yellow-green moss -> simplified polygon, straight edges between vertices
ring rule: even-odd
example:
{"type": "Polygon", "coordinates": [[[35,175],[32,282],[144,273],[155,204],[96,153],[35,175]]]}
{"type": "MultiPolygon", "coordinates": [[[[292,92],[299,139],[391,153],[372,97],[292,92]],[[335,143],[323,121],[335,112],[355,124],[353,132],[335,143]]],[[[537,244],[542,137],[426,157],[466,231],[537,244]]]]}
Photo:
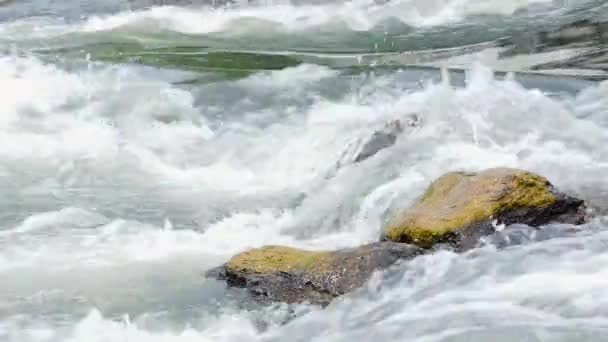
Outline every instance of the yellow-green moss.
{"type": "Polygon", "coordinates": [[[449,191],[465,177],[469,176],[471,175],[461,172],[451,172],[444,175],[432,183],[422,197],[421,201],[432,200],[436,198],[445,196],[449,191]]]}
{"type": "Polygon", "coordinates": [[[551,193],[548,181],[542,177],[522,170],[503,168],[496,168],[483,171],[476,174],[469,174],[452,172],[441,177],[431,184],[429,188],[418,203],[398,216],[390,222],[385,232],[387,239],[399,242],[408,241],[427,248],[447,234],[467,228],[476,223],[490,220],[505,211],[523,208],[539,208],[548,206],[556,201],[555,196],[551,193]]]}
{"type": "Polygon", "coordinates": [[[261,248],[250,250],[234,256],[227,264],[228,269],[235,272],[244,272],[265,274],[279,272],[284,272],[300,270],[303,271],[317,269],[322,270],[328,265],[331,254],[328,252],[316,252],[281,246],[267,246],[261,248]]]}

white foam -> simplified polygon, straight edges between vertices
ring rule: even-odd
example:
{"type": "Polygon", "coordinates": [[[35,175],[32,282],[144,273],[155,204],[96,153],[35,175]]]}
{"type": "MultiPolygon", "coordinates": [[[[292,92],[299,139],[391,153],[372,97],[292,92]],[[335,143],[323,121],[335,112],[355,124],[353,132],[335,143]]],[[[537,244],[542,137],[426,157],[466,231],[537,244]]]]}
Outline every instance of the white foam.
{"type": "MultiPolygon", "coordinates": [[[[126,318],[121,321],[110,320],[104,317],[95,309],[91,312],[74,327],[67,332],[43,326],[33,326],[26,329],[12,329],[8,327],[6,334],[9,341],[37,342],[50,341],[75,342],[79,341],[102,342],[135,341],[173,342],[182,341],[186,342],[195,341],[199,342],[212,341],[233,341],[241,339],[246,339],[250,341],[255,337],[255,329],[252,322],[235,314],[228,314],[211,323],[208,329],[201,331],[194,329],[185,329],[181,331],[170,330],[158,332],[149,331],[141,328],[126,318]]],[[[2,332],[0,329],[0,337],[2,332]]]]}
{"type": "Polygon", "coordinates": [[[239,7],[224,9],[197,9],[168,7],[155,7],[150,10],[102,18],[100,17],[90,19],[82,28],[86,31],[99,31],[128,26],[158,27],[185,33],[198,34],[226,31],[235,27],[234,32],[246,32],[241,25],[235,25],[235,21],[252,19],[267,23],[266,27],[276,26],[287,31],[299,31],[329,24],[342,23],[354,30],[368,30],[383,20],[396,17],[404,23],[415,26],[429,26],[443,24],[462,20],[466,15],[489,14],[512,15],[517,9],[540,3],[551,3],[551,0],[524,0],[510,1],[488,0],[482,1],[460,0],[403,0],[393,1],[379,5],[370,0],[355,0],[355,1],[332,3],[320,5],[302,5],[296,6],[279,2],[261,6],[239,7]]]}
{"type": "Polygon", "coordinates": [[[298,66],[284,69],[280,72],[276,72],[258,73],[239,81],[240,83],[252,88],[264,87],[267,88],[276,88],[276,91],[284,91],[286,88],[291,89],[297,86],[301,89],[306,87],[308,85],[313,85],[320,81],[337,75],[338,72],[329,68],[319,66],[310,64],[302,64],[298,66]]]}
{"type": "Polygon", "coordinates": [[[585,239],[575,238],[559,239],[499,252],[491,248],[472,252],[468,256],[442,252],[419,258],[401,267],[401,271],[377,286],[371,286],[348,298],[343,298],[322,312],[315,312],[273,332],[278,336],[305,336],[311,340],[341,341],[354,338],[366,341],[381,339],[414,339],[424,341],[436,341],[492,338],[497,340],[541,336],[544,332],[562,338],[573,336],[592,341],[594,336],[599,336],[608,323],[608,312],[601,307],[606,300],[604,272],[608,271],[605,252],[600,248],[607,235],[603,233],[585,239]],[[553,284],[551,291],[546,287],[548,283],[553,284]],[[598,302],[590,301],[593,296],[598,302]],[[436,322],[442,322],[439,328],[436,322]]]}
{"type": "MultiPolygon", "coordinates": [[[[394,75],[371,78],[364,89],[354,89],[344,98],[332,100],[320,96],[313,85],[334,76],[327,70],[316,78],[308,75],[319,70],[309,66],[255,76],[231,85],[251,90],[254,83],[268,84],[274,78],[281,80],[283,89],[311,95],[313,105],[293,108],[287,116],[282,107],[269,109],[277,119],[272,125],[260,125],[253,119],[212,131],[200,116],[207,108],[195,106],[193,94],[164,82],[149,80],[128,67],[91,69],[85,72],[67,72],[32,58],[0,58],[0,85],[13,95],[0,102],[5,115],[0,123],[0,136],[5,142],[0,159],[7,186],[22,182],[29,187],[13,191],[17,194],[48,194],[51,181],[32,184],[31,179],[48,178],[60,185],[58,193],[77,188],[98,195],[97,189],[112,186],[117,179],[128,180],[123,190],[137,192],[149,185],[161,187],[144,199],[148,202],[199,205],[203,209],[228,206],[221,216],[188,229],[166,229],[165,217],[149,224],[129,217],[107,217],[90,208],[70,208],[33,215],[0,233],[0,271],[12,291],[39,290],[47,284],[82,284],[83,291],[115,286],[128,276],[136,278],[129,286],[146,284],[147,271],[196,273],[220,264],[239,251],[267,244],[281,244],[314,249],[338,248],[375,240],[389,210],[408,206],[435,177],[454,169],[473,170],[495,166],[514,166],[540,172],[561,188],[574,191],[593,184],[601,190],[608,169],[603,84],[570,100],[552,98],[538,90],[528,90],[511,81],[496,81],[485,67],[476,65],[464,88],[453,89],[444,84],[428,85],[418,91],[402,91],[394,75]],[[422,116],[422,125],[401,135],[394,146],[359,164],[352,164],[352,145],[364,140],[387,121],[412,113],[422,116]],[[290,203],[295,195],[302,195],[297,206],[290,203]],[[206,156],[206,144],[216,151],[206,156]]],[[[599,233],[591,238],[569,239],[498,253],[492,250],[481,250],[482,256],[441,253],[417,260],[397,283],[380,282],[381,293],[365,293],[267,334],[314,340],[309,334],[318,326],[319,340],[371,339],[372,332],[387,340],[406,332],[434,341],[477,328],[460,314],[466,313],[497,329],[534,323],[574,330],[580,323],[590,330],[606,324],[605,311],[585,298],[599,296],[597,303],[605,303],[606,258],[601,249],[606,234],[599,233]],[[543,294],[543,282],[568,285],[543,294]],[[566,300],[568,310],[587,320],[573,318],[557,304],[566,300]],[[376,329],[354,323],[371,319],[377,322],[376,329]],[[451,322],[437,332],[436,321],[451,322]],[[568,260],[581,260],[577,267],[568,260]]],[[[245,316],[222,316],[206,330],[187,329],[162,333],[92,315],[62,331],[55,327],[30,329],[14,327],[13,336],[21,341],[69,340],[116,341],[126,340],[254,340],[259,337],[245,316]]],[[[119,199],[139,203],[141,197],[119,199]]]]}
{"type": "Polygon", "coordinates": [[[488,14],[511,15],[518,9],[537,4],[550,4],[553,0],[513,0],[509,1],[495,0],[395,0],[380,5],[372,0],[356,0],[323,4],[294,5],[287,2],[269,2],[264,5],[212,9],[207,7],[189,8],[168,6],[154,7],[147,10],[92,17],[81,23],[73,24],[66,24],[45,19],[29,19],[0,25],[0,30],[6,40],[56,36],[68,33],[87,33],[117,30],[153,31],[166,30],[189,34],[205,34],[223,32],[234,34],[249,33],[254,31],[258,34],[275,31],[294,32],[301,32],[325,26],[337,28],[344,27],[353,30],[366,31],[390,18],[395,18],[406,24],[414,26],[432,26],[462,21],[468,15],[488,14]]]}
{"type": "Polygon", "coordinates": [[[82,180],[87,174],[73,174],[84,171],[81,167],[86,165],[103,173],[112,173],[115,168],[127,164],[137,167],[151,168],[158,163],[162,164],[162,154],[170,157],[172,163],[182,163],[186,161],[185,151],[193,146],[202,144],[213,135],[194,106],[192,95],[162,82],[147,79],[128,69],[117,70],[112,68],[69,73],[30,58],[1,57],[0,62],[0,85],[5,89],[5,98],[0,103],[0,110],[3,114],[0,124],[0,141],[11,147],[0,150],[0,159],[11,164],[11,168],[28,167],[44,170],[62,182],[69,184],[82,180]]]}
{"type": "MultiPolygon", "coordinates": [[[[554,100],[535,90],[527,90],[512,81],[494,81],[487,69],[477,65],[465,89],[452,89],[443,84],[431,85],[415,93],[395,92],[392,77],[376,77],[367,94],[331,101],[317,97],[314,105],[265,127],[229,128],[216,138],[199,117],[190,94],[161,82],[143,79],[128,69],[117,71],[110,69],[93,70],[88,73],[69,73],[30,59],[1,58],[1,84],[13,95],[0,103],[6,115],[0,129],[0,134],[10,147],[0,151],[0,161],[12,183],[27,172],[47,173],[46,178],[54,181],[31,184],[23,192],[44,194],[52,183],[66,189],[110,182],[118,177],[129,180],[134,189],[152,184],[168,184],[180,190],[159,193],[175,203],[211,205],[225,198],[237,202],[244,197],[280,197],[298,192],[306,197],[298,208],[285,208],[285,202],[273,201],[275,206],[261,209],[245,203],[219,221],[199,227],[200,232],[185,230],[162,230],[162,220],[152,225],[115,218],[102,218],[112,223],[89,219],[97,214],[67,210],[32,216],[13,230],[25,232],[49,226],[64,227],[91,220],[97,229],[51,251],[61,258],[118,262],[171,257],[175,253],[202,252],[225,257],[246,249],[274,242],[311,248],[332,248],[374,240],[390,208],[408,206],[432,179],[449,170],[509,166],[525,168],[544,174],[557,185],[576,190],[601,180],[608,164],[606,153],[601,151],[607,139],[602,119],[578,118],[569,101],[554,100]],[[402,117],[404,108],[423,117],[423,125],[399,139],[394,147],[359,165],[350,165],[353,143],[368,137],[388,120],[402,117]],[[227,146],[202,165],[198,163],[203,144],[227,146]],[[400,176],[386,179],[370,177],[387,167],[400,176]],[[52,91],[57,82],[64,85],[58,93],[52,91]],[[164,123],[167,114],[176,122],[164,123]],[[338,160],[345,165],[336,170],[338,160]],[[246,140],[247,149],[239,147],[246,140]],[[86,240],[85,249],[78,246],[86,240]]],[[[318,77],[308,76],[317,70],[309,65],[245,79],[239,85],[247,89],[256,84],[282,80],[284,88],[299,91],[334,74],[321,67],[318,77]]],[[[20,266],[28,260],[53,260],[44,247],[37,252],[29,247],[14,245],[2,256],[20,266]]],[[[579,102],[595,95],[593,89],[579,97],[579,102]]],[[[603,104],[598,97],[593,103],[594,109],[603,104]]],[[[581,106],[582,116],[588,110],[581,106]]]]}
{"type": "Polygon", "coordinates": [[[520,338],[536,336],[551,336],[564,339],[575,336],[586,341],[593,341],[594,336],[599,336],[608,323],[607,297],[605,292],[608,258],[603,248],[607,238],[605,231],[585,236],[564,238],[498,251],[491,247],[469,252],[463,255],[441,252],[419,258],[386,273],[364,288],[338,300],[324,310],[313,310],[308,314],[284,326],[271,325],[267,331],[262,333],[253,324],[252,316],[245,312],[227,311],[207,318],[202,326],[181,328],[155,326],[152,330],[127,317],[121,320],[105,318],[96,309],[68,328],[39,323],[17,324],[5,321],[0,331],[10,341],[218,341],[267,341],[282,340],[287,336],[294,341],[341,341],[356,338],[362,341],[403,339],[438,341],[467,338],[520,338]],[[547,283],[553,284],[550,292],[547,288],[547,283]]]}

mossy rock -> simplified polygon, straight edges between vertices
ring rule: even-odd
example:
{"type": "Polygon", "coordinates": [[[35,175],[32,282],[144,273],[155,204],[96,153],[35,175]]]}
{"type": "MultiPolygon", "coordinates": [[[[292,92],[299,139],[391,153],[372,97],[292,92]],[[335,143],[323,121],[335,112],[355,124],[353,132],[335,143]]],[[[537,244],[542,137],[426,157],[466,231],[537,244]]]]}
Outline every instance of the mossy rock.
{"type": "Polygon", "coordinates": [[[276,272],[283,272],[298,271],[302,272],[311,271],[317,271],[321,272],[327,265],[330,260],[331,253],[327,252],[316,252],[281,246],[267,246],[261,248],[248,251],[240,254],[232,258],[228,263],[226,267],[235,272],[250,272],[258,274],[266,274],[276,272]]]}
{"type": "Polygon", "coordinates": [[[357,247],[333,251],[308,251],[294,248],[278,246],[268,246],[247,251],[235,256],[224,265],[209,272],[208,276],[226,280],[229,286],[246,288],[260,302],[310,303],[325,306],[336,297],[349,292],[363,285],[375,271],[386,268],[402,259],[409,259],[421,254],[423,250],[417,247],[405,244],[389,242],[378,242],[357,247]]]}
{"type": "Polygon", "coordinates": [[[493,168],[476,173],[454,172],[445,174],[432,183],[420,200],[412,207],[397,215],[388,225],[384,231],[382,240],[411,243],[428,249],[438,243],[447,242],[461,248],[470,248],[476,244],[480,236],[492,233],[494,229],[493,222],[500,224],[509,224],[520,223],[535,226],[553,222],[580,224],[585,221],[584,209],[585,205],[583,201],[558,192],[546,178],[527,171],[507,168],[493,168]]]}

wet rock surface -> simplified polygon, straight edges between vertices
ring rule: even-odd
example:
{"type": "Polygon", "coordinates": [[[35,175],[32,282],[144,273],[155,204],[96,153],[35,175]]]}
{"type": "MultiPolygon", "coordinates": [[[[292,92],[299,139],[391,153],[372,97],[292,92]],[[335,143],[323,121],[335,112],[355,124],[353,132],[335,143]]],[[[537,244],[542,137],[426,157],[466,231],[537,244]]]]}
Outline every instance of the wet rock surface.
{"type": "Polygon", "coordinates": [[[493,233],[495,224],[513,224],[518,223],[535,226],[553,222],[562,223],[580,224],[585,222],[585,202],[557,191],[549,181],[543,177],[523,170],[504,168],[496,168],[482,171],[478,173],[452,172],[444,175],[431,184],[420,200],[412,207],[398,214],[386,227],[382,240],[411,243],[427,248],[440,243],[448,243],[462,249],[472,248],[477,244],[480,237],[493,233]]]}
{"type": "Polygon", "coordinates": [[[383,129],[375,131],[368,141],[361,148],[354,160],[355,164],[361,162],[375,155],[381,150],[389,147],[395,144],[398,136],[403,130],[401,123],[398,119],[387,124],[383,129]]]}
{"type": "Polygon", "coordinates": [[[411,129],[417,127],[421,124],[422,120],[421,116],[415,113],[406,115],[403,119],[395,120],[389,122],[381,129],[375,131],[372,135],[362,146],[354,158],[354,162],[357,163],[361,162],[372,157],[382,150],[390,147],[394,145],[399,135],[403,133],[407,129],[411,129]]]}
{"type": "Polygon", "coordinates": [[[268,246],[246,251],[233,257],[225,264],[208,272],[207,276],[227,281],[228,286],[246,288],[259,302],[310,303],[325,306],[336,297],[352,291],[364,285],[375,271],[385,269],[401,260],[408,260],[424,253],[431,253],[436,247],[445,246],[460,251],[494,240],[496,245],[504,246],[528,240],[549,238],[557,233],[577,231],[575,226],[588,221],[585,201],[558,192],[546,178],[524,170],[505,168],[494,168],[475,173],[459,172],[450,172],[435,180],[416,204],[395,216],[383,231],[381,241],[357,247],[333,251],[312,251],[280,246],[268,246]],[[545,234],[534,234],[535,227],[550,223],[569,224],[559,230],[547,230],[545,234]],[[506,229],[509,224],[515,227],[512,232],[506,229]]]}
{"type": "Polygon", "coordinates": [[[357,247],[333,251],[316,252],[281,246],[268,246],[244,252],[235,256],[226,264],[209,272],[207,276],[225,280],[229,286],[246,288],[260,302],[310,303],[325,306],[335,298],[362,286],[375,271],[387,268],[400,260],[410,259],[422,253],[422,249],[406,244],[387,242],[378,242],[357,247]]]}

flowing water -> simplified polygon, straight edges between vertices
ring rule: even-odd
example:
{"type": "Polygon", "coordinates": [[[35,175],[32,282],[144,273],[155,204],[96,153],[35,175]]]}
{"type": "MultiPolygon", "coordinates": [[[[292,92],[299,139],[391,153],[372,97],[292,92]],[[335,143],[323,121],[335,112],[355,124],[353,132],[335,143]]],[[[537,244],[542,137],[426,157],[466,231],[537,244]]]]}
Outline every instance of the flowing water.
{"type": "Polygon", "coordinates": [[[284,1],[216,6],[142,8],[123,0],[14,0],[0,6],[0,216],[0,341],[45,341],[215,341],[603,341],[608,333],[608,222],[605,218],[608,200],[608,84],[571,78],[498,76],[480,62],[464,73],[381,64],[376,57],[407,51],[451,48],[494,40],[516,31],[553,27],[575,19],[608,16],[608,6],[604,0],[412,0],[291,3],[284,1]],[[538,230],[512,226],[487,239],[482,247],[461,255],[445,251],[419,258],[377,275],[367,286],[322,309],[308,306],[258,306],[242,291],[204,277],[205,271],[224,262],[237,252],[270,243],[314,249],[332,249],[375,241],[391,211],[411,205],[433,178],[455,169],[477,170],[495,166],[521,167],[543,174],[562,190],[587,199],[597,212],[593,221],[577,230],[555,224],[538,230]],[[405,118],[416,113],[421,123],[403,132],[393,146],[360,163],[352,163],[362,143],[388,121],[405,118]]]}

